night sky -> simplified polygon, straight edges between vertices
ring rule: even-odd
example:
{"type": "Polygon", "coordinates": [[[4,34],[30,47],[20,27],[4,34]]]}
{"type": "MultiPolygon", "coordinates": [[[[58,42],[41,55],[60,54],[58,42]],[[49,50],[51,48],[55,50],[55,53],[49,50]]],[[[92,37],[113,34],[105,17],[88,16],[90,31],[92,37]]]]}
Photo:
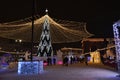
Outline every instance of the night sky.
{"type": "MultiPolygon", "coordinates": [[[[120,18],[120,8],[118,0],[35,0],[35,14],[39,14],[41,16],[45,15],[45,9],[47,8],[49,11],[49,16],[56,19],[69,20],[82,22],[86,22],[87,24],[87,28],[88,32],[95,34],[98,37],[113,37],[113,33],[112,28],[113,23],[119,20],[120,18]]],[[[13,21],[26,18],[31,16],[32,14],[32,0],[0,0],[0,23],[13,21]]]]}

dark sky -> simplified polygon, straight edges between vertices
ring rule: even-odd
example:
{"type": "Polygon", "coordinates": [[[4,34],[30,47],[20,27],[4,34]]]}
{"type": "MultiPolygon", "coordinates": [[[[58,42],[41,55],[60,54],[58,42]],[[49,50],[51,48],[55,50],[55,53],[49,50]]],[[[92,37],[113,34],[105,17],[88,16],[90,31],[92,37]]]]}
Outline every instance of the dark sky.
{"type": "MultiPolygon", "coordinates": [[[[53,18],[60,19],[76,21],[82,22],[86,22],[87,24],[87,28],[88,32],[95,34],[99,36],[106,37],[113,37],[112,27],[113,23],[119,20],[120,18],[120,8],[118,0],[35,0],[35,14],[40,14],[38,15],[42,16],[46,13],[44,12],[46,8],[49,10],[49,16],[53,18]]],[[[5,22],[17,20],[27,18],[25,17],[30,17],[32,14],[32,0],[0,0],[0,22],[5,22]]]]}

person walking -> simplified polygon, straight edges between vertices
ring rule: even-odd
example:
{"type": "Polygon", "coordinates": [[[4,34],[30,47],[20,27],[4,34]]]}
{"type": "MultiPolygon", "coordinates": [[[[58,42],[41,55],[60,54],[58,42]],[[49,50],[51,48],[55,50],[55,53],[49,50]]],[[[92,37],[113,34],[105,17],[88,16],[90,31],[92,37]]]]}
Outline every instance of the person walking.
{"type": "Polygon", "coordinates": [[[85,64],[88,65],[88,61],[87,56],[86,54],[84,60],[85,58],[85,64]]]}
{"type": "Polygon", "coordinates": [[[65,60],[65,66],[68,66],[68,57],[66,55],[65,60]]]}
{"type": "Polygon", "coordinates": [[[56,65],[56,57],[54,55],[53,60],[53,64],[56,65]]]}

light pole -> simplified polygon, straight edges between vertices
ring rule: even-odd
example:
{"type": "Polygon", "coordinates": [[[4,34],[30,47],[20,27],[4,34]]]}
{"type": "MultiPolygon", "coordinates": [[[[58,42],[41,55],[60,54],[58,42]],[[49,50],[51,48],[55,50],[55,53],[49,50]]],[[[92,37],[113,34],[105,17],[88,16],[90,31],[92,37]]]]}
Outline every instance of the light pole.
{"type": "Polygon", "coordinates": [[[32,23],[31,36],[31,53],[30,58],[32,62],[33,59],[33,55],[32,57],[33,52],[34,40],[34,18],[35,6],[35,0],[32,0],[32,23]]]}

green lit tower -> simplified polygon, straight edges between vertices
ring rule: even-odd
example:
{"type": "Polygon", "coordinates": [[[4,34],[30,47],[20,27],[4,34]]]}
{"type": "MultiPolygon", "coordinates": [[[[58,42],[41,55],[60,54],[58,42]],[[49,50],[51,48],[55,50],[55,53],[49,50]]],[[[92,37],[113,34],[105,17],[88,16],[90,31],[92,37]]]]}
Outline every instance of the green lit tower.
{"type": "MultiPolygon", "coordinates": [[[[51,56],[53,55],[52,51],[53,52],[51,41],[50,30],[50,26],[49,19],[46,17],[49,15],[46,14],[46,15],[42,29],[41,37],[40,38],[40,42],[38,48],[38,56],[42,57],[46,57],[51,56]]],[[[46,10],[46,12],[47,14],[48,10],[46,10]]]]}

